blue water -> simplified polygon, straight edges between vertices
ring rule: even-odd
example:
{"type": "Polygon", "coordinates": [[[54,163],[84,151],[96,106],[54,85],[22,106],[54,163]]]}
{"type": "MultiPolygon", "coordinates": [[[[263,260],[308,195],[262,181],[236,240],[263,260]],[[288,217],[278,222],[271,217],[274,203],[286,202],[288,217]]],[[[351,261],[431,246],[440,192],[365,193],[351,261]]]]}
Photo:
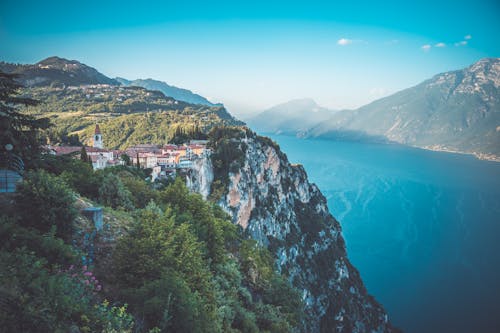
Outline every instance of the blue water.
{"type": "Polygon", "coordinates": [[[369,292],[384,306],[394,324],[407,332],[500,332],[500,163],[480,161],[470,156],[421,150],[401,146],[321,140],[306,140],[288,136],[269,135],[281,146],[291,162],[303,164],[311,181],[317,184],[327,198],[330,211],[341,222],[349,257],[360,272],[369,292]]]}

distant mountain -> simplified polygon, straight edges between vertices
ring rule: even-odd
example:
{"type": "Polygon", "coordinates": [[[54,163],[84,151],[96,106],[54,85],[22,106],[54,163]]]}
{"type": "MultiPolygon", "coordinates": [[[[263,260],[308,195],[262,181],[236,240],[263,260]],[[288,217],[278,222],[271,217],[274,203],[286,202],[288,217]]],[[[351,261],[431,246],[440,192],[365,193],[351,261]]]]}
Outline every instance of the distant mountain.
{"type": "Polygon", "coordinates": [[[100,84],[119,85],[117,81],[107,77],[99,72],[95,69],[79,62],[75,60],[69,60],[54,56],[41,61],[35,64],[13,64],[4,62],[0,62],[0,70],[9,73],[15,73],[20,75],[19,79],[25,86],[32,87],[65,85],[68,86],[75,86],[89,84],[100,84]]]}
{"type": "Polygon", "coordinates": [[[482,158],[499,159],[500,153],[500,58],[481,59],[466,69],[442,73],[416,86],[381,99],[355,110],[338,112],[328,120],[310,129],[307,135],[313,137],[338,137],[338,132],[360,132],[367,136],[384,137],[394,142],[431,149],[473,153],[482,158]]]}
{"type": "Polygon", "coordinates": [[[146,79],[128,80],[120,77],[114,79],[124,86],[136,86],[145,88],[149,90],[154,90],[162,92],[165,96],[174,98],[174,99],[192,104],[199,104],[208,106],[221,105],[219,104],[215,104],[210,102],[205,98],[189,90],[172,86],[164,82],[151,79],[146,79]]]}
{"type": "Polygon", "coordinates": [[[274,133],[284,133],[299,134],[305,131],[315,125],[330,118],[336,112],[319,106],[313,99],[297,99],[277,105],[267,110],[248,120],[248,124],[261,132],[274,133]]]}

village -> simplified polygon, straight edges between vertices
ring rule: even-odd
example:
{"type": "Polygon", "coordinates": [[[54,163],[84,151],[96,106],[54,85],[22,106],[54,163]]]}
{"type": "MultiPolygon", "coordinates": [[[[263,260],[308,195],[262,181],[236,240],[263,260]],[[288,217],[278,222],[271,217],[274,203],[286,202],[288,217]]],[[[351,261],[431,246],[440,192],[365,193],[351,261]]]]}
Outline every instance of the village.
{"type": "MultiPolygon", "coordinates": [[[[163,145],[151,144],[140,144],[132,146],[124,150],[118,150],[106,149],[104,145],[104,139],[98,124],[96,125],[92,142],[92,146],[85,146],[83,147],[88,157],[92,164],[93,169],[97,170],[119,165],[135,165],[141,168],[152,170],[151,177],[152,182],[158,178],[173,177],[180,171],[187,171],[191,169],[195,160],[210,154],[210,149],[206,148],[207,140],[192,140],[187,144],[181,145],[167,144],[163,145]]],[[[59,156],[62,155],[76,154],[82,151],[82,146],[56,146],[48,145],[47,149],[50,154],[59,156]]]]}

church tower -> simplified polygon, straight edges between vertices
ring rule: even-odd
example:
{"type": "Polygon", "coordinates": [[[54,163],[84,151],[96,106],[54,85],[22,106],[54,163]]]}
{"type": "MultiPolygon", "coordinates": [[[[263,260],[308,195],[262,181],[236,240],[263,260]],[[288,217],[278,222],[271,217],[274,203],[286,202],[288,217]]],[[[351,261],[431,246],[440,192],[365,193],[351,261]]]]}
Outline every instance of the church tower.
{"type": "Polygon", "coordinates": [[[93,147],[103,149],[103,144],[102,135],[98,124],[96,124],[94,137],[93,142],[93,147]]]}

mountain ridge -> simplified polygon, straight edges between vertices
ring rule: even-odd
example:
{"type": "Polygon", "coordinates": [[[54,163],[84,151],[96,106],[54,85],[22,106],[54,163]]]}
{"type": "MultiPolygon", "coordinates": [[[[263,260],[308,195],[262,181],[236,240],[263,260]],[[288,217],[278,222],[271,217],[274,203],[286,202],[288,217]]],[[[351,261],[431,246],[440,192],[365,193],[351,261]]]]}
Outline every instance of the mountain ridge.
{"type": "Polygon", "coordinates": [[[162,92],[165,96],[174,98],[174,99],[192,104],[198,104],[210,106],[220,105],[209,101],[206,98],[187,89],[177,87],[169,84],[163,81],[156,80],[151,78],[143,79],[130,80],[119,77],[114,79],[121,84],[127,86],[137,86],[145,88],[149,90],[156,90],[162,92]]]}
{"type": "Polygon", "coordinates": [[[39,87],[53,85],[63,85],[70,86],[90,84],[98,84],[119,85],[118,81],[110,78],[101,73],[94,68],[84,64],[76,60],[70,60],[56,56],[52,56],[42,60],[34,64],[16,64],[4,62],[0,62],[0,70],[5,72],[19,75],[18,80],[24,85],[28,87],[39,87]]]}
{"type": "Polygon", "coordinates": [[[276,105],[247,120],[248,124],[262,132],[267,133],[301,133],[306,131],[315,124],[329,119],[332,114],[336,112],[320,106],[311,98],[303,98],[299,99],[295,99],[282,103],[276,105]]]}

